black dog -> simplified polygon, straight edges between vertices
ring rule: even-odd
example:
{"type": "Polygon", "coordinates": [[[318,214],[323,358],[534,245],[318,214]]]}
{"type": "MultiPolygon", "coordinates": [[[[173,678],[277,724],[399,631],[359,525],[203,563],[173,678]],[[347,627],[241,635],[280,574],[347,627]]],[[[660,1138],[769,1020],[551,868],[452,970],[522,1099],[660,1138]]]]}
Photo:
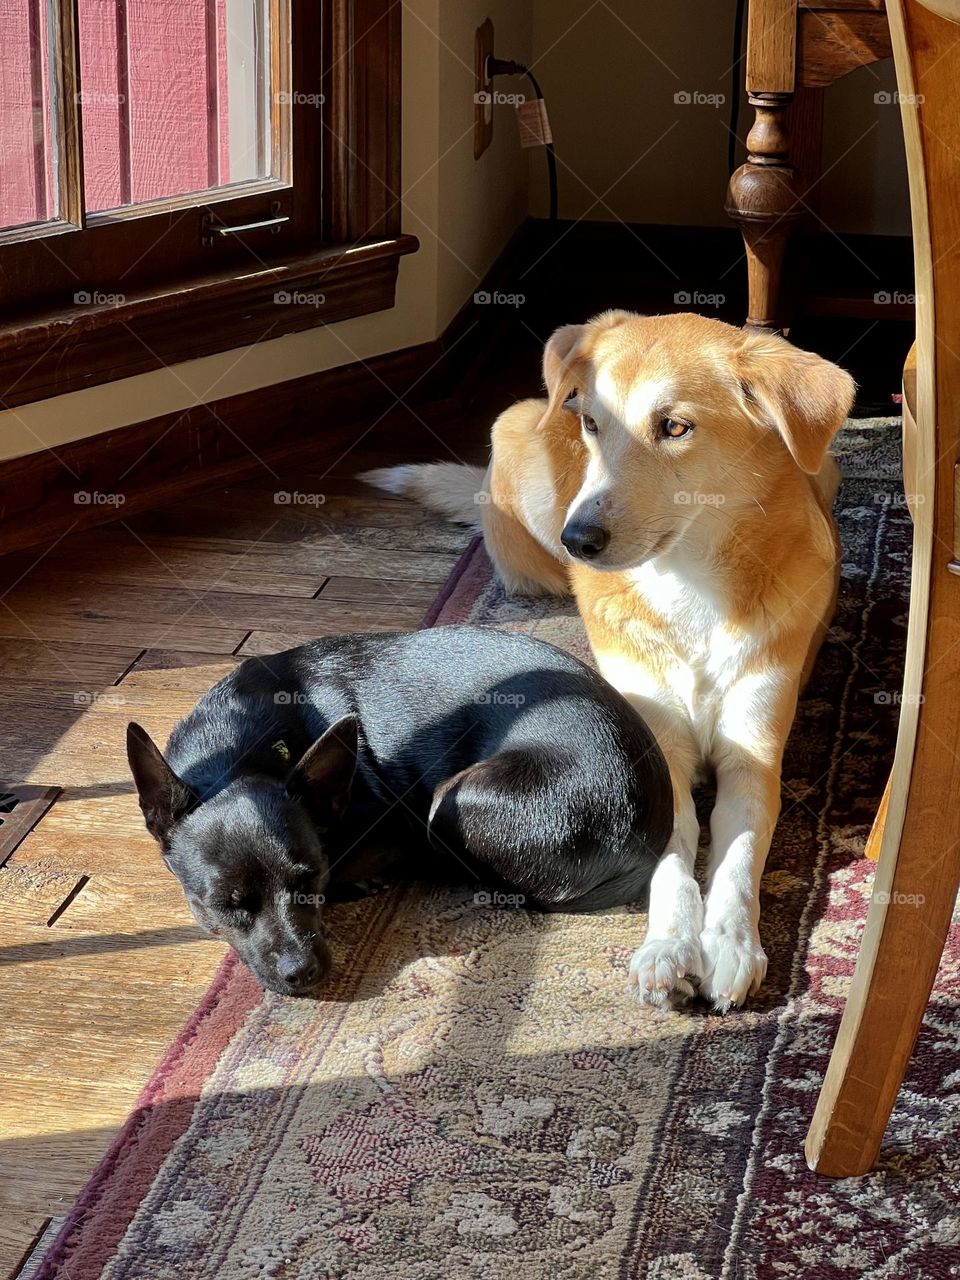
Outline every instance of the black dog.
{"type": "Polygon", "coordinates": [[[201,924],[230,943],[264,986],[284,994],[304,994],[317,986],[330,966],[321,931],[321,906],[337,882],[354,882],[369,874],[371,850],[386,844],[405,875],[454,878],[466,868],[486,886],[514,889],[519,899],[546,910],[591,910],[626,903],[642,895],[673,826],[673,796],[667,765],[650,731],[625,700],[590,669],[560,650],[521,635],[458,625],[406,634],[355,635],[318,640],[266,659],[250,658],[210,690],[172,732],[166,758],[136,723],[128,728],[128,755],[145,820],[201,924]]]}

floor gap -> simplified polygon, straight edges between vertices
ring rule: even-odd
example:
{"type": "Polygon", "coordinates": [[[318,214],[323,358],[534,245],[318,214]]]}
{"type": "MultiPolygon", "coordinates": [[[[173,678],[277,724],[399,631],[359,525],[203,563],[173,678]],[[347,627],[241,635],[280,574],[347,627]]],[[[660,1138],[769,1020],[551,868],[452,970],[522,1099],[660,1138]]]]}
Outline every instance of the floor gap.
{"type": "Polygon", "coordinates": [[[47,927],[52,927],[78,896],[90,879],[89,875],[82,875],[64,899],[54,911],[46,923],[47,927]]]}
{"type": "Polygon", "coordinates": [[[113,682],[115,686],[120,684],[125,678],[142,659],[147,653],[149,649],[143,648],[113,682]]]}

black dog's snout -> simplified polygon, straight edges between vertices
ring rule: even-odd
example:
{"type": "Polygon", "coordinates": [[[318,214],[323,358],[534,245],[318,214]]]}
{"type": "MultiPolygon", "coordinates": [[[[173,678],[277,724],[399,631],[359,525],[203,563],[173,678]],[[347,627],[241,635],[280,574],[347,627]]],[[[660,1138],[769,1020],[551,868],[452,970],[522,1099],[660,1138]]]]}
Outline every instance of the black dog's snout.
{"type": "Polygon", "coordinates": [[[294,953],[280,957],[277,966],[279,976],[285,985],[292,991],[304,990],[315,984],[320,976],[320,966],[318,961],[314,956],[306,957],[294,953]]]}
{"type": "Polygon", "coordinates": [[[561,532],[561,542],[572,556],[585,560],[591,560],[600,555],[609,543],[610,536],[607,530],[599,524],[570,520],[561,532]]]}

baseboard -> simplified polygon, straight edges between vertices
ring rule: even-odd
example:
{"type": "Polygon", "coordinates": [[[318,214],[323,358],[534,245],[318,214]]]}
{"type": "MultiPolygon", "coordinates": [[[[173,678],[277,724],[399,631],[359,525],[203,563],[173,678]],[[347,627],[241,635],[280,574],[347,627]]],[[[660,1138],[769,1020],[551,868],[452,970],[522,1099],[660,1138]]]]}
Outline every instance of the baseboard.
{"type": "Polygon", "coordinates": [[[156,505],[172,494],[181,495],[241,476],[260,466],[260,460],[316,434],[319,456],[350,438],[351,429],[360,419],[384,411],[422,377],[441,353],[435,342],[218,400],[9,461],[0,465],[0,554],[52,541],[69,531],[90,527],[156,505]]]}
{"type": "MultiPolygon", "coordinates": [[[[318,460],[348,446],[359,426],[403,401],[423,410],[454,415],[472,393],[508,319],[501,308],[478,305],[471,296],[437,340],[215,401],[0,463],[0,555],[47,543],[61,536],[157,505],[174,494],[178,496],[250,474],[266,460],[302,444],[307,430],[315,435],[318,460]]],[[[529,226],[521,226],[478,288],[478,292],[497,292],[528,254],[529,226]]]]}

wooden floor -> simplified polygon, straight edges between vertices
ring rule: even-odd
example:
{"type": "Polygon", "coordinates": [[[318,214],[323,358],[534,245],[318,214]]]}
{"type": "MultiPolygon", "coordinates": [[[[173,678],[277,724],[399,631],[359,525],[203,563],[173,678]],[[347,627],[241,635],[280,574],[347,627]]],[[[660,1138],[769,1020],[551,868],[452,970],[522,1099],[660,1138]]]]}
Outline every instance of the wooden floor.
{"type": "Polygon", "coordinates": [[[39,1232],[66,1212],[126,1115],[165,1047],[193,1011],[223,954],[223,945],[202,937],[143,825],[123,754],[125,725],[134,718],[161,741],[205,689],[247,655],[269,652],[310,637],[338,632],[416,627],[450,571],[468,535],[423,515],[408,503],[375,495],[351,478],[359,469],[421,455],[483,460],[486,422],[448,424],[452,450],[396,414],[343,458],[324,461],[317,445],[263,467],[248,481],[63,539],[57,544],[0,561],[0,782],[62,787],[61,795],[0,871],[0,1065],[0,1276],[14,1275],[39,1232]]]}

